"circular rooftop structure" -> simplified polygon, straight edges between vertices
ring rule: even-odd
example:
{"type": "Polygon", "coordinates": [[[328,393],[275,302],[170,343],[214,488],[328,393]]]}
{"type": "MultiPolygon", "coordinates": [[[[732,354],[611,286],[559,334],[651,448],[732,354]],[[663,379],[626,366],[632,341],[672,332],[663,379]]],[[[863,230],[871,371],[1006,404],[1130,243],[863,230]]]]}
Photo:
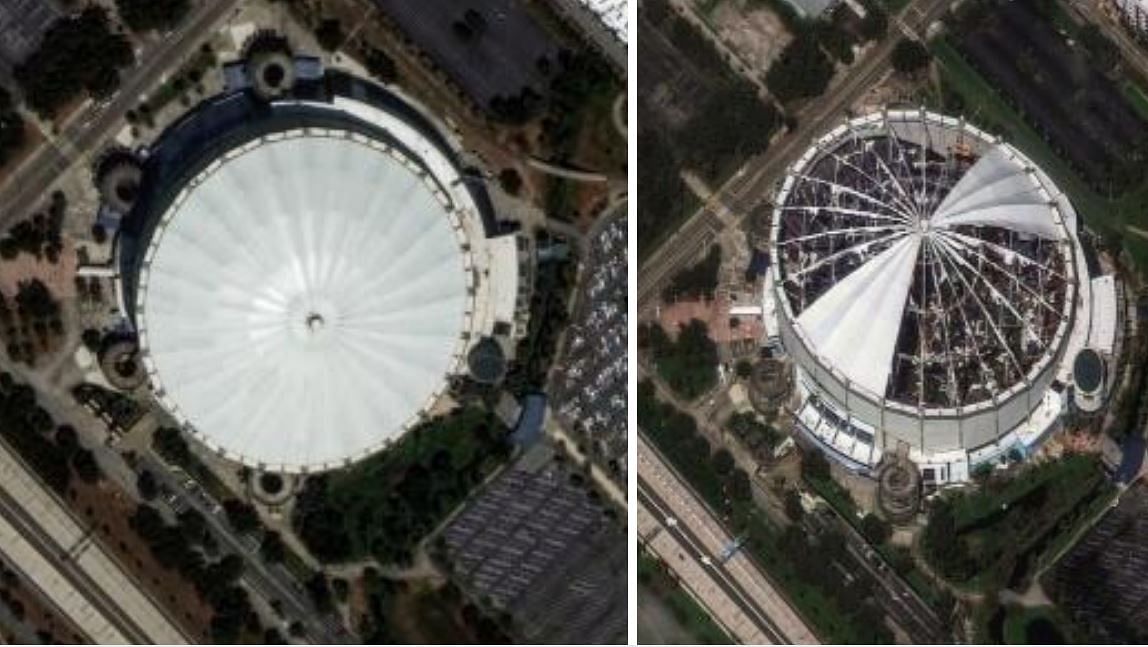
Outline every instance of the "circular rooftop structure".
{"type": "Polygon", "coordinates": [[[164,206],[148,239],[135,293],[134,312],[142,353],[154,392],[170,412],[203,442],[228,458],[259,468],[292,473],[339,467],[384,447],[420,420],[444,392],[452,375],[465,370],[465,350],[473,328],[474,286],[468,229],[459,218],[474,211],[474,204],[459,204],[447,158],[412,130],[395,127],[386,138],[364,135],[364,129],[296,128],[262,133],[219,153],[195,174],[170,190],[175,198],[164,206]]]}
{"type": "Polygon", "coordinates": [[[1075,386],[1084,393],[1095,393],[1102,387],[1104,372],[1104,363],[1099,354],[1093,348],[1085,348],[1078,353],[1074,359],[1073,366],[1073,375],[1075,386]]]}
{"type": "Polygon", "coordinates": [[[852,120],[820,139],[792,166],[776,198],[771,238],[774,286],[782,341],[800,368],[822,418],[885,449],[902,442],[925,453],[974,448],[997,440],[1030,416],[1050,386],[1073,324],[1078,277],[1074,251],[1075,212],[1050,179],[1018,150],[960,120],[917,110],[880,113],[852,120]]]}

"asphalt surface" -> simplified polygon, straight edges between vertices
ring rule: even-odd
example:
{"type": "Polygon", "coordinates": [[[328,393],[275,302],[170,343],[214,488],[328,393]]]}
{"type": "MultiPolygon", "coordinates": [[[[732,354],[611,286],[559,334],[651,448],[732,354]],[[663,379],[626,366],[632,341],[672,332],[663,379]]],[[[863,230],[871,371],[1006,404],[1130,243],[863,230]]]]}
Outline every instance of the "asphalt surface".
{"type": "Polygon", "coordinates": [[[674,517],[665,501],[656,495],[644,480],[639,477],[638,501],[656,514],[662,523],[663,532],[671,533],[684,549],[688,558],[702,564],[708,559],[712,565],[706,566],[716,583],[774,644],[793,644],[770,617],[753,599],[729,574],[716,556],[703,548],[701,540],[697,536],[688,526],[680,522],[670,525],[666,524],[666,520],[674,517]]]}
{"type": "Polygon", "coordinates": [[[667,478],[661,478],[664,488],[671,488],[660,494],[656,490],[656,486],[639,471],[638,480],[639,501],[648,508],[659,513],[662,524],[682,545],[692,547],[691,556],[701,563],[703,557],[708,558],[712,564],[709,568],[724,591],[758,627],[760,631],[776,643],[804,643],[815,639],[810,629],[782,593],[747,554],[736,551],[723,562],[701,539],[697,528],[691,527],[690,522],[702,524],[713,538],[726,545],[733,538],[724,525],[660,455],[655,448],[642,433],[639,437],[639,463],[650,460],[663,468],[656,471],[667,478]],[[782,613],[790,617],[781,619],[781,623],[797,623],[789,629],[800,634],[790,637],[761,601],[747,590],[747,586],[773,594],[773,613],[782,613]],[[676,495],[685,509],[677,509],[665,499],[664,494],[676,495]],[[739,581],[738,574],[729,568],[731,564],[739,566],[740,575],[751,580],[739,581]],[[671,516],[677,521],[672,527],[665,521],[671,516]]]}
{"type": "MultiPolygon", "coordinates": [[[[775,184],[816,138],[827,132],[844,117],[849,107],[883,75],[890,69],[892,52],[897,42],[904,37],[902,28],[921,34],[947,10],[951,0],[913,0],[896,16],[890,17],[888,32],[884,40],[870,47],[841,80],[798,114],[798,127],[760,155],[752,158],[733,176],[714,192],[713,199],[730,211],[738,225],[755,206],[771,199],[775,184]]],[[[685,222],[648,257],[639,269],[638,302],[639,309],[657,299],[663,286],[676,271],[699,257],[723,229],[723,223],[706,204],[685,222]]]]}
{"type": "Polygon", "coordinates": [[[0,205],[5,205],[0,220],[0,229],[24,218],[40,205],[49,187],[78,160],[91,152],[124,125],[124,114],[138,103],[140,97],[194,52],[205,35],[213,33],[219,25],[239,4],[239,0],[199,0],[179,28],[159,39],[148,43],[136,56],[136,66],[124,72],[119,90],[111,99],[100,104],[92,104],[71,117],[58,136],[44,143],[7,177],[0,189],[0,205]]]}
{"type": "MultiPolygon", "coordinates": [[[[880,606],[883,612],[905,631],[913,644],[938,644],[952,641],[933,610],[917,596],[915,591],[897,575],[869,545],[868,541],[834,510],[830,509],[835,529],[842,533],[846,541],[846,551],[850,558],[851,563],[841,565],[854,576],[867,576],[874,586],[873,600],[880,606]]],[[[814,532],[817,524],[815,515],[806,515],[803,525],[810,532],[814,532]]]]}
{"type": "Polygon", "coordinates": [[[259,544],[246,541],[230,528],[223,513],[213,513],[208,501],[187,490],[183,484],[189,476],[175,473],[158,457],[149,451],[140,455],[140,466],[151,471],[158,481],[172,492],[178,493],[185,505],[200,512],[220,544],[221,555],[230,552],[240,556],[244,559],[245,567],[242,579],[247,585],[269,601],[277,599],[282,602],[284,614],[288,619],[296,619],[303,623],[309,637],[315,644],[338,644],[348,642],[350,637],[339,622],[317,612],[302,585],[280,565],[270,566],[263,561],[259,553],[259,544]]]}
{"type": "MultiPolygon", "coordinates": [[[[63,547],[41,527],[28,511],[5,490],[0,487],[0,514],[66,579],[82,594],[87,602],[94,608],[125,637],[136,644],[148,644],[152,642],[147,632],[79,566],[75,561],[79,554],[91,548],[92,538],[81,541],[77,546],[63,547]]],[[[1,443],[0,450],[11,454],[14,461],[23,464],[13,451],[8,448],[6,441],[1,443]]],[[[36,477],[37,485],[45,490],[46,496],[53,496],[36,477]]],[[[25,573],[25,580],[35,583],[35,575],[25,573]]],[[[50,601],[50,597],[41,594],[42,599],[50,601]]],[[[161,611],[166,611],[164,606],[156,604],[161,611]]],[[[80,528],[86,525],[76,520],[80,528]]],[[[28,468],[24,467],[29,473],[35,475],[28,468]]],[[[146,590],[140,592],[147,596],[146,590]]],[[[22,565],[14,564],[18,568],[22,565]]]]}

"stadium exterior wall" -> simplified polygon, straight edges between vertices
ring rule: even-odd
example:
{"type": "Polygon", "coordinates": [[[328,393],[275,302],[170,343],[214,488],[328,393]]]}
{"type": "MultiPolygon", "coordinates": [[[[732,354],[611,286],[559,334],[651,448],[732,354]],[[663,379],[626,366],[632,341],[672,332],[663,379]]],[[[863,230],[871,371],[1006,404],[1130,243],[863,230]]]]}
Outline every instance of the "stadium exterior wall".
{"type": "Polygon", "coordinates": [[[916,110],[877,112],[839,126],[815,141],[790,169],[775,199],[771,239],[776,244],[782,215],[780,209],[795,185],[794,177],[818,159],[847,133],[878,129],[878,123],[891,122],[889,130],[908,139],[921,136],[903,123],[918,118],[936,127],[959,128],[983,150],[990,146],[1004,145],[1027,167],[1050,198],[1050,203],[1069,235],[1065,257],[1069,281],[1062,319],[1051,344],[1053,350],[1044,356],[1018,384],[988,400],[960,409],[916,409],[887,399],[853,384],[827,360],[816,355],[800,328],[785,292],[780,262],[773,263],[771,269],[779,335],[786,351],[810,380],[808,384],[835,407],[876,429],[875,446],[884,450],[895,449],[900,441],[928,456],[956,451],[965,452],[996,442],[1027,421],[1043,400],[1045,394],[1052,385],[1063,362],[1070,334],[1075,326],[1088,324],[1080,321],[1078,284],[1083,268],[1078,266],[1077,216],[1071,205],[1046,174],[1017,149],[959,119],[916,110]]]}

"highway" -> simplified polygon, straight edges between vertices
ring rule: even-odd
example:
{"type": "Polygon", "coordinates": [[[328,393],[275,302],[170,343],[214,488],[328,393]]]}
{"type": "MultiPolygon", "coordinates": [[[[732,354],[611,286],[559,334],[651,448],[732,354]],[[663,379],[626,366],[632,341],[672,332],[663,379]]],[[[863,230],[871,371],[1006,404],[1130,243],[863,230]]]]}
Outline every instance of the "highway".
{"type": "Polygon", "coordinates": [[[193,10],[174,31],[145,45],[142,52],[137,52],[135,67],[125,71],[120,88],[111,99],[102,103],[90,103],[70,117],[59,135],[43,144],[7,176],[0,190],[0,204],[5,206],[0,218],[0,227],[6,227],[36,209],[55,181],[70,168],[75,161],[91,153],[124,125],[124,114],[138,103],[141,95],[147,92],[198,48],[205,36],[213,34],[239,4],[240,0],[200,0],[193,4],[193,10]]]}
{"type": "Polygon", "coordinates": [[[177,623],[170,619],[164,607],[158,604],[143,590],[70,511],[9,449],[6,443],[0,443],[0,548],[14,565],[25,573],[27,581],[37,586],[44,598],[68,616],[70,620],[95,642],[129,642],[139,644],[188,643],[189,639],[177,623]]]}
{"type": "MultiPolygon", "coordinates": [[[[791,644],[772,620],[767,615],[728,574],[716,555],[705,549],[696,535],[687,527],[678,522],[664,501],[657,497],[643,480],[639,479],[638,503],[640,512],[648,514],[658,521],[657,530],[672,537],[679,550],[677,555],[669,554],[672,550],[663,552],[656,550],[667,566],[679,574],[679,579],[689,583],[700,599],[701,603],[715,620],[730,615],[726,605],[732,602],[739,617],[751,625],[748,629],[741,627],[742,623],[735,621],[720,621],[720,625],[727,627],[733,638],[743,644],[791,644]],[[710,582],[718,587],[718,592],[707,591],[704,585],[693,588],[695,578],[683,574],[683,563],[693,564],[704,570],[710,582]]],[[[648,545],[658,542],[655,533],[641,538],[648,545]]]]}
{"type": "Polygon", "coordinates": [[[688,551],[692,559],[712,564],[710,571],[725,593],[746,616],[754,620],[761,632],[776,644],[818,644],[817,637],[786,599],[757,567],[750,557],[739,550],[722,563],[719,557],[733,539],[714,515],[663,460],[639,432],[638,441],[639,504],[662,516],[663,524],[688,551]],[[676,521],[671,525],[664,523],[669,516],[676,521]]]}
{"type": "MultiPolygon", "coordinates": [[[[280,600],[286,621],[298,620],[304,625],[309,639],[319,644],[333,644],[350,640],[346,630],[339,621],[319,615],[303,587],[284,566],[267,564],[259,553],[258,544],[239,536],[231,529],[223,515],[213,514],[208,503],[186,489],[183,484],[188,477],[181,472],[176,472],[150,450],[137,453],[139,466],[152,472],[156,479],[179,497],[179,505],[195,508],[202,514],[222,550],[233,552],[244,559],[245,565],[242,581],[252,593],[268,600],[280,600]]],[[[109,433],[103,422],[72,402],[69,395],[45,383],[22,365],[4,365],[5,369],[14,374],[19,380],[36,386],[38,403],[60,424],[71,424],[88,443],[104,469],[105,476],[114,482],[128,497],[136,494],[136,472],[125,463],[118,450],[99,441],[109,433]]],[[[151,504],[174,511],[174,507],[158,499],[151,504]]]]}
{"type": "MultiPolygon", "coordinates": [[[[896,44],[903,36],[902,28],[920,34],[945,13],[951,0],[913,0],[895,17],[891,17],[888,33],[884,39],[869,48],[840,80],[798,114],[798,127],[778,141],[764,153],[751,159],[736,173],[714,192],[713,198],[733,214],[737,226],[755,206],[771,199],[775,183],[782,178],[785,171],[807,148],[813,140],[832,129],[845,115],[850,106],[891,68],[891,54],[896,44]]],[[[649,306],[659,295],[662,287],[677,270],[701,256],[724,227],[710,205],[704,205],[648,256],[639,269],[638,309],[649,306]]]]}
{"type": "MultiPolygon", "coordinates": [[[[888,618],[904,631],[912,641],[918,644],[942,643],[950,640],[948,633],[934,611],[869,545],[868,541],[845,519],[830,507],[825,507],[825,514],[807,514],[801,524],[808,535],[815,535],[827,530],[835,530],[845,538],[848,557],[847,563],[841,563],[840,567],[852,576],[867,578],[872,586],[873,598],[888,618]]],[[[724,443],[738,466],[749,474],[754,474],[759,466],[756,461],[736,440],[724,443]]],[[[653,381],[659,398],[685,411],[692,409],[689,405],[681,402],[656,374],[645,375],[653,381]]],[[[721,434],[703,424],[701,431],[715,442],[721,442],[721,434]]],[[[752,485],[759,496],[773,498],[777,496],[763,488],[755,480],[752,485]]],[[[643,469],[650,469],[639,454],[640,476],[643,469]]]]}

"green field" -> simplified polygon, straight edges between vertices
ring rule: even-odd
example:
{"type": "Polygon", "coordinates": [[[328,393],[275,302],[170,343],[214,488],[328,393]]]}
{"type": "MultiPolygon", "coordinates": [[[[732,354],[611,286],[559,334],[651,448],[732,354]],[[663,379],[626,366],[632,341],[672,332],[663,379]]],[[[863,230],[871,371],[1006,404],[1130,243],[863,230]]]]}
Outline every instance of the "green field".
{"type": "Polygon", "coordinates": [[[989,590],[1003,586],[1022,587],[1053,557],[1059,554],[1082,525],[1088,523],[1113,495],[1113,488],[1107,481],[1098,460],[1094,456],[1072,455],[1059,460],[1027,466],[1006,480],[992,480],[971,493],[954,493],[940,499],[933,507],[922,541],[924,553],[937,570],[951,582],[969,590],[989,590]]]}
{"type": "Polygon", "coordinates": [[[1068,632],[1054,607],[1020,607],[1008,606],[1003,625],[1003,643],[1012,645],[1060,644],[1065,642],[1068,632]]]}

